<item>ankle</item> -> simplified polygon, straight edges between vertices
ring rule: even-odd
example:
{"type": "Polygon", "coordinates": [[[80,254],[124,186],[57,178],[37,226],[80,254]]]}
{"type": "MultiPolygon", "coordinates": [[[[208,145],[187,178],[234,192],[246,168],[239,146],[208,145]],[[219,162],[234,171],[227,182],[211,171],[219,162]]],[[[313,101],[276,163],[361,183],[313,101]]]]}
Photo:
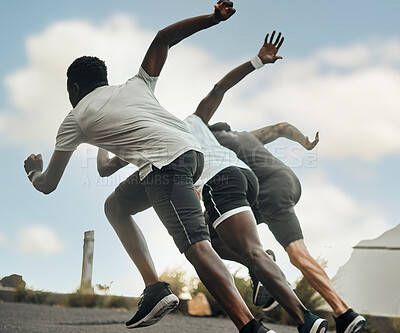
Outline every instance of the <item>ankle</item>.
{"type": "Polygon", "coordinates": [[[145,287],[148,287],[156,284],[160,282],[161,281],[157,278],[158,279],[153,279],[144,281],[145,283],[145,287]]]}
{"type": "Polygon", "coordinates": [[[339,317],[343,315],[348,312],[348,311],[352,309],[349,307],[343,307],[334,311],[334,317],[338,318],[339,317]]]}
{"type": "Polygon", "coordinates": [[[252,331],[253,326],[256,322],[256,320],[254,318],[252,319],[245,325],[239,330],[239,333],[251,333],[252,331]]]}
{"type": "Polygon", "coordinates": [[[151,291],[157,290],[164,286],[165,282],[157,281],[159,282],[154,283],[150,285],[146,285],[145,290],[149,292],[153,292],[151,291]]]}

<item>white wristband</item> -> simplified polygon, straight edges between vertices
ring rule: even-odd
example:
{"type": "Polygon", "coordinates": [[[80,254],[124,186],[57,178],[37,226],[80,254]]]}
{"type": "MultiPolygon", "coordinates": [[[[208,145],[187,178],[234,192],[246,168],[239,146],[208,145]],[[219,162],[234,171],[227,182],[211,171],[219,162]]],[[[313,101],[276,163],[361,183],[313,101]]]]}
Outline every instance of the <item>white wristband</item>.
{"type": "Polygon", "coordinates": [[[260,58],[257,55],[250,60],[250,61],[252,65],[255,69],[259,69],[263,67],[264,65],[260,58]]]}
{"type": "Polygon", "coordinates": [[[34,170],[30,171],[27,175],[28,179],[31,180],[31,176],[36,172],[41,172],[38,170],[34,170]]]}

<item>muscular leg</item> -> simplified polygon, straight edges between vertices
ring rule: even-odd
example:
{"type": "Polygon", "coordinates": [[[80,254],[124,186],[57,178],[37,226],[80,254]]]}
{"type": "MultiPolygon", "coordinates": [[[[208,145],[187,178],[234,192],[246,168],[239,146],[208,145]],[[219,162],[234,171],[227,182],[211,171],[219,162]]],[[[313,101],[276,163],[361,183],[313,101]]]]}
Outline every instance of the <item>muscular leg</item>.
{"type": "Polygon", "coordinates": [[[304,314],[306,309],[288,285],[285,276],[279,268],[270,258],[263,249],[258,234],[254,217],[250,211],[245,211],[230,217],[217,226],[216,230],[221,239],[227,246],[241,257],[244,264],[254,272],[265,287],[269,290],[272,295],[292,317],[296,322],[298,326],[304,324],[304,314]]]}
{"type": "Polygon", "coordinates": [[[211,238],[212,247],[222,259],[233,261],[241,264],[245,266],[247,265],[247,263],[244,258],[237,253],[230,249],[217,235],[211,238]]]}
{"type": "Polygon", "coordinates": [[[140,229],[136,224],[130,214],[123,209],[118,202],[116,195],[113,192],[107,199],[105,203],[105,213],[107,218],[117,234],[126,251],[138,269],[143,279],[146,286],[154,284],[159,281],[158,276],[156,271],[144,237],[140,229]]]}
{"type": "Polygon", "coordinates": [[[303,239],[300,239],[289,244],[285,249],[289,256],[291,263],[300,270],[306,279],[310,284],[327,302],[333,310],[336,317],[346,312],[350,308],[341,297],[340,297],[326,273],[318,263],[310,255],[306,247],[303,239]]]}
{"type": "Polygon", "coordinates": [[[253,317],[236,288],[231,274],[213,249],[208,241],[202,241],[191,245],[185,253],[186,258],[189,260],[196,270],[199,277],[203,283],[216,300],[222,307],[237,327],[239,330],[253,318],[253,317]]]}

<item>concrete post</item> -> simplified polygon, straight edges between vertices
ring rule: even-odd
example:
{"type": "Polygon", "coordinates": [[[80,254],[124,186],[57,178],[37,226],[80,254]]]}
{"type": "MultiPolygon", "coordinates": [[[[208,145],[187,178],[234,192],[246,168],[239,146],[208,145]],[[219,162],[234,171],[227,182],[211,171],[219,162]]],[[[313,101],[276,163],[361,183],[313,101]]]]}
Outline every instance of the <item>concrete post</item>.
{"type": "Polygon", "coordinates": [[[89,294],[94,292],[92,286],[93,259],[94,249],[94,231],[93,230],[89,231],[86,231],[84,234],[83,256],[82,271],[81,284],[80,289],[82,293],[89,294]]]}

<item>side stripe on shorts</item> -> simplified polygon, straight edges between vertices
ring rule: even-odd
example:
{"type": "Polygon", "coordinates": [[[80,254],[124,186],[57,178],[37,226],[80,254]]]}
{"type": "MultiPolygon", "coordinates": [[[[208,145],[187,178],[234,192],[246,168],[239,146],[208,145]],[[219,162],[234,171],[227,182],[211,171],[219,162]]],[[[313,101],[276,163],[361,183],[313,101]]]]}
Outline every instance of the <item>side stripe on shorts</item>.
{"type": "Polygon", "coordinates": [[[204,185],[210,188],[209,192],[210,196],[210,198],[213,204],[215,209],[219,215],[220,216],[222,215],[218,209],[213,197],[212,192],[213,190],[211,186],[207,184],[204,185]]]}
{"type": "Polygon", "coordinates": [[[192,245],[192,242],[191,242],[185,227],[174,205],[172,201],[170,199],[170,202],[179,221],[185,233],[187,239],[190,245],[192,245]]]}

